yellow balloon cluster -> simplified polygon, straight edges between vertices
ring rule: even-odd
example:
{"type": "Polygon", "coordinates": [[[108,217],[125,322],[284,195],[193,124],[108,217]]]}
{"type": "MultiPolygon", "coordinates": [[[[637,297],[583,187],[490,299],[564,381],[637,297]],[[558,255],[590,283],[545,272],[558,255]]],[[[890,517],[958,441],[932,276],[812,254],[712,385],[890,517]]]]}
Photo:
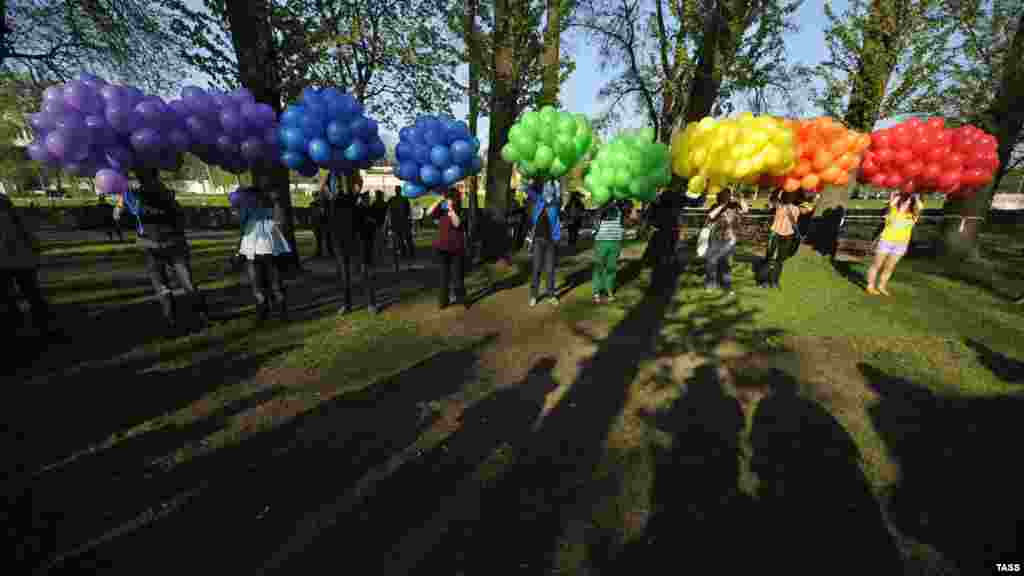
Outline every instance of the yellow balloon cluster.
{"type": "Polygon", "coordinates": [[[784,121],[768,116],[756,117],[748,112],[734,118],[720,119],[705,117],[700,122],[689,124],[686,129],[673,135],[671,146],[673,171],[678,175],[689,179],[688,196],[697,197],[708,191],[715,195],[722,187],[742,183],[756,183],[761,174],[784,175],[795,167],[795,134],[784,121]]]}

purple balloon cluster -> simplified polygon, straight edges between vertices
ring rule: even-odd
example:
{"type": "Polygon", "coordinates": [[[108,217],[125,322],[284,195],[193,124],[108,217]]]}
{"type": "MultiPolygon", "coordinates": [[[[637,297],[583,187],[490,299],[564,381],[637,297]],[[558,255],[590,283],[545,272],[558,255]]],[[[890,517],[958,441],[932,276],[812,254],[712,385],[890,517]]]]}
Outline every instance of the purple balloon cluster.
{"type": "Polygon", "coordinates": [[[279,157],[277,120],[275,111],[269,104],[257,103],[250,90],[241,87],[229,93],[190,86],[182,90],[181,99],[170,103],[181,115],[183,126],[191,144],[189,151],[208,164],[218,166],[236,175],[263,163],[276,163],[279,157]]]}
{"type": "Polygon", "coordinates": [[[41,110],[29,116],[29,123],[36,137],[28,147],[28,154],[32,159],[82,177],[96,176],[100,194],[116,194],[128,188],[127,173],[136,166],[156,167],[165,170],[174,170],[179,166],[181,154],[189,148],[191,140],[178,109],[156,96],[146,94],[135,87],[114,85],[83,71],[77,79],[66,84],[51,86],[44,91],[41,110]]]}

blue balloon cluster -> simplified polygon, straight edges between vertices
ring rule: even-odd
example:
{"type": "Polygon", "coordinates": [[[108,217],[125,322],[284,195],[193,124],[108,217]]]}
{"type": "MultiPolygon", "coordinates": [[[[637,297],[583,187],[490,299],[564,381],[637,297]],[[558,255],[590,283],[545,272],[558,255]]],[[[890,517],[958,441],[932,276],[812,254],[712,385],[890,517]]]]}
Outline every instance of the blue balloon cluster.
{"type": "Polygon", "coordinates": [[[363,106],[350,95],[333,88],[320,89],[306,88],[299,102],[288,106],[280,117],[279,140],[282,164],[304,176],[315,176],[322,167],[344,174],[350,174],[356,170],[369,168],[375,161],[386,156],[386,147],[379,135],[377,122],[365,115],[363,106]]]}
{"type": "Polygon", "coordinates": [[[395,151],[396,159],[395,176],[404,181],[403,195],[410,198],[421,196],[439,188],[451,186],[466,177],[480,173],[483,161],[478,156],[480,141],[470,134],[467,124],[451,117],[419,116],[413,125],[402,128],[399,134],[400,139],[395,151]]]}

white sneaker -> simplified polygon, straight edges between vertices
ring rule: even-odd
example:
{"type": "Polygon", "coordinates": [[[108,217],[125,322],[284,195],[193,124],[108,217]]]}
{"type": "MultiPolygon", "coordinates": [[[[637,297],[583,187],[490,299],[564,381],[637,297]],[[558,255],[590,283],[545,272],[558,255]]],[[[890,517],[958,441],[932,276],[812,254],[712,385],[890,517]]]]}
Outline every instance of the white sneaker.
{"type": "Polygon", "coordinates": [[[533,297],[531,297],[529,301],[529,306],[531,307],[535,307],[537,303],[537,298],[533,297]]]}

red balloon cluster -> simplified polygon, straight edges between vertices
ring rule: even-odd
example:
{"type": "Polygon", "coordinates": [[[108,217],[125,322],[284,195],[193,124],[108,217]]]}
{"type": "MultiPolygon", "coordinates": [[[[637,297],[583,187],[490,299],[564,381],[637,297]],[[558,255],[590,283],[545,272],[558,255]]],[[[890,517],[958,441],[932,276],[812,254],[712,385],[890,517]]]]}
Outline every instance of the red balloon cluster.
{"type": "Polygon", "coordinates": [[[881,188],[899,189],[906,193],[928,190],[940,191],[950,195],[970,192],[990,182],[999,166],[997,138],[976,127],[967,125],[954,129],[946,129],[944,119],[932,117],[924,121],[916,117],[889,128],[875,131],[871,135],[871,144],[866,152],[859,179],[881,188]]]}

